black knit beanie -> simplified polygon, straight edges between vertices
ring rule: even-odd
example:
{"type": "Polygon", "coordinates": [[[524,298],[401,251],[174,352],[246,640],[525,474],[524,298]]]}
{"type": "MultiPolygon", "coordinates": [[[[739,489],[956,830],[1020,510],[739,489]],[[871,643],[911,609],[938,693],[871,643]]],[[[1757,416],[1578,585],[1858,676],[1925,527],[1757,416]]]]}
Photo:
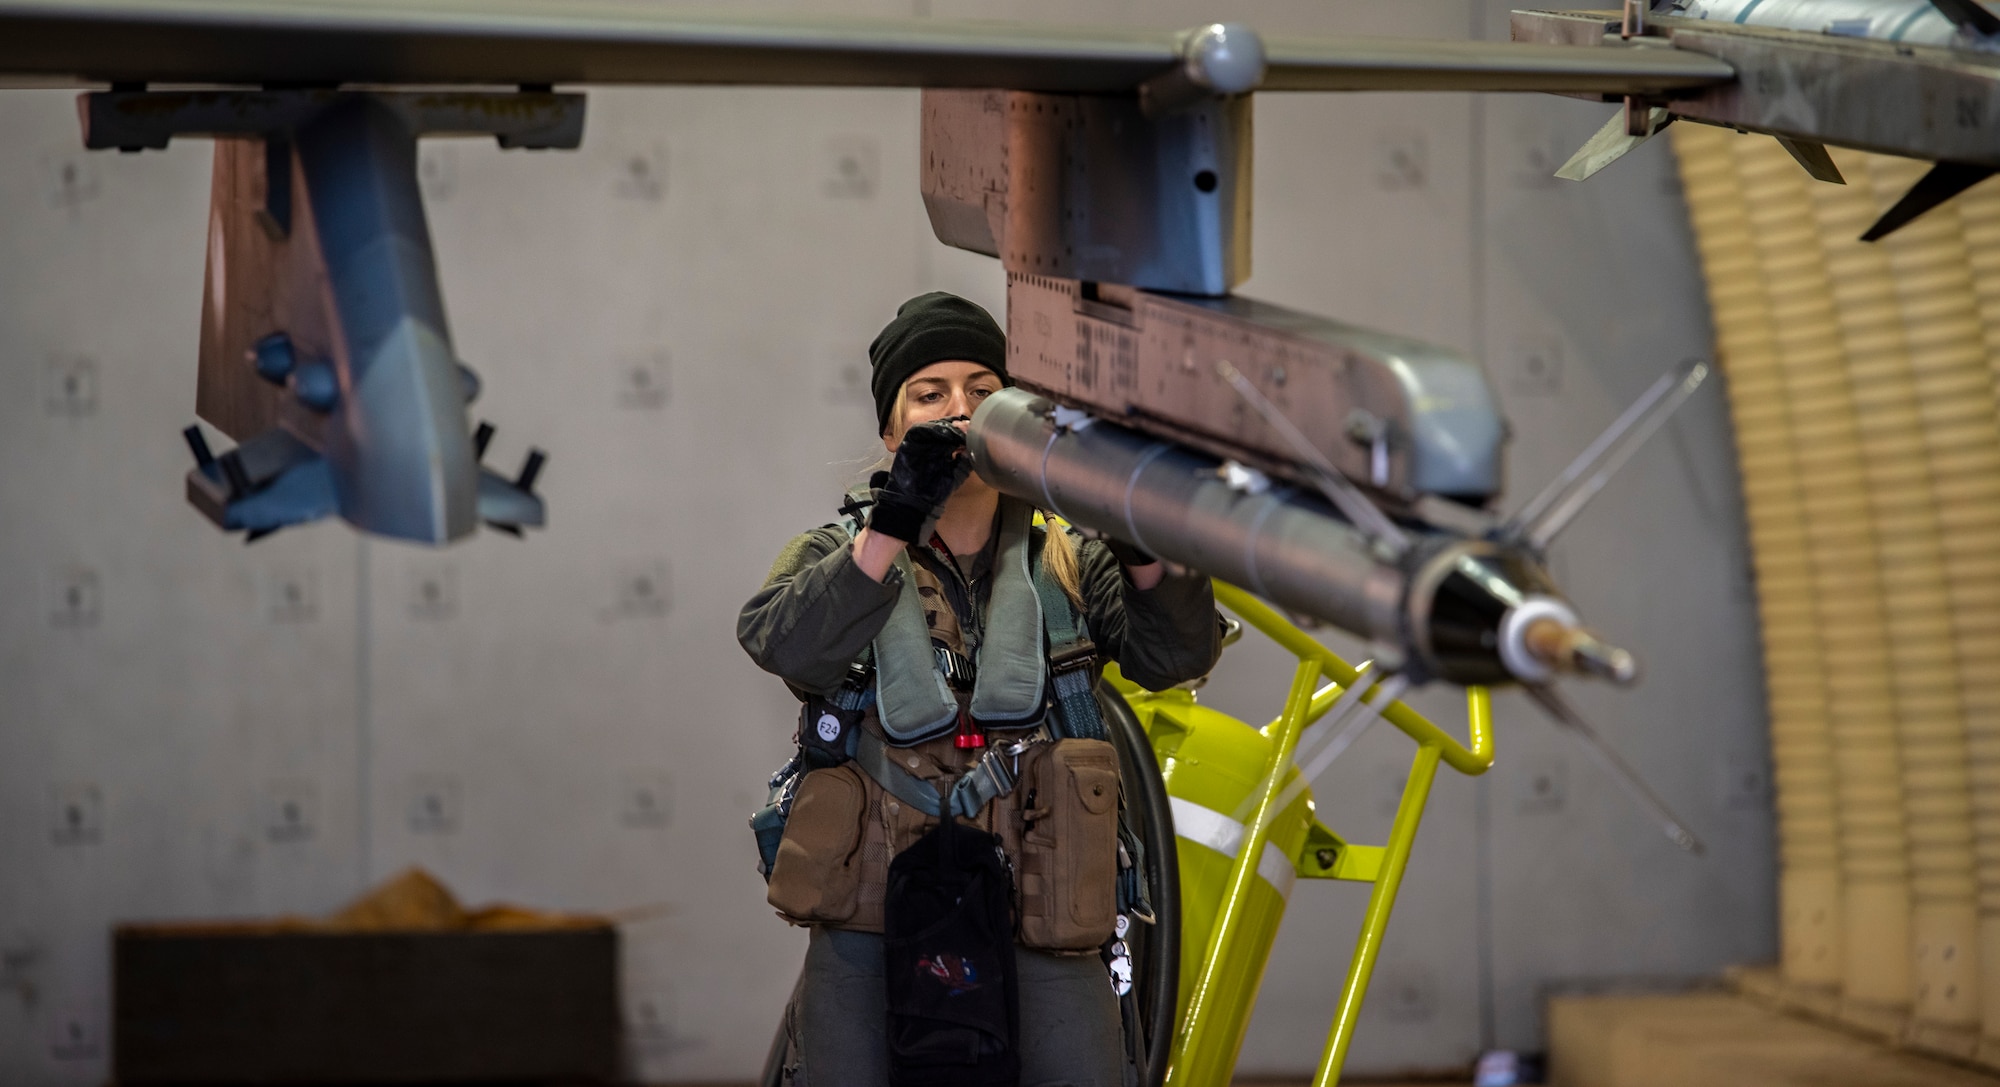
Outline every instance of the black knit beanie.
{"type": "Polygon", "coordinates": [[[870,345],[869,355],[873,369],[871,387],[878,414],[878,433],[886,432],[891,411],[903,384],[920,369],[939,361],[962,360],[985,366],[1006,382],[1006,350],[1004,333],[985,309],[967,300],[945,292],[932,292],[910,299],[898,308],[897,315],[870,345]]]}

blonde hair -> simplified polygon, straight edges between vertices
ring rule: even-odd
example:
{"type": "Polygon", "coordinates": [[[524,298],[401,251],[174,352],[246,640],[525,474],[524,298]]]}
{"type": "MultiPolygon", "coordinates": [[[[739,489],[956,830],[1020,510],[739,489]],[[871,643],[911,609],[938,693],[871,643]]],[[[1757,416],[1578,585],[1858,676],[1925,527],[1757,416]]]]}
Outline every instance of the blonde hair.
{"type": "Polygon", "coordinates": [[[1043,513],[1045,524],[1045,542],[1042,560],[1046,568],[1063,590],[1080,614],[1085,608],[1081,585],[1080,563],[1075,544],[1071,539],[1065,523],[1051,514],[1043,513]]]}
{"type": "Polygon", "coordinates": [[[887,425],[880,436],[885,438],[889,434],[901,429],[904,414],[906,408],[908,385],[907,381],[898,390],[889,412],[887,425]]]}
{"type": "MultiPolygon", "coordinates": [[[[1075,543],[1070,537],[1067,523],[1052,513],[1035,508],[1035,512],[1044,524],[1045,534],[1042,562],[1080,614],[1085,608],[1081,580],[1080,560],[1075,543]]],[[[908,386],[906,382],[891,406],[888,429],[883,432],[883,437],[899,429],[904,415],[908,386]]],[[[887,470],[893,462],[894,452],[886,452],[868,469],[869,473],[887,470]]]]}

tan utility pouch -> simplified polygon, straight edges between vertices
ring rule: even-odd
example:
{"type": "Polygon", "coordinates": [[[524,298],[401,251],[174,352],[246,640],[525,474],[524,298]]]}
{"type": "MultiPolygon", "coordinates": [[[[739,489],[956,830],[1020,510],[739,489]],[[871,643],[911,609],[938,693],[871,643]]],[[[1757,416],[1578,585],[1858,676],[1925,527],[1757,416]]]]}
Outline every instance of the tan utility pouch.
{"type": "Polygon", "coordinates": [[[1064,739],[1048,745],[1037,745],[1026,755],[1013,793],[1016,839],[1019,843],[1017,891],[1021,944],[1042,950],[1077,951],[1095,949],[1112,936],[1116,919],[1117,815],[1120,785],[1115,749],[1103,740],[1064,739]]]}
{"type": "Polygon", "coordinates": [[[857,908],[862,866],[861,845],[867,793],[859,772],[850,764],[810,771],[800,783],[776,856],[767,893],[769,903],[788,918],[801,923],[836,923],[848,920],[857,908]]]}

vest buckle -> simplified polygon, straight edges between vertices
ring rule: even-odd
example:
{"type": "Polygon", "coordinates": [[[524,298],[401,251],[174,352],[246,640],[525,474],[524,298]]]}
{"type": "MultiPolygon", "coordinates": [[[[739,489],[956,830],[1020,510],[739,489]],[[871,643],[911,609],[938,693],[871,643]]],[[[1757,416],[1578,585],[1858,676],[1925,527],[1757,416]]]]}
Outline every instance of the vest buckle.
{"type": "Polygon", "coordinates": [[[933,652],[937,668],[950,687],[960,691],[973,689],[976,679],[976,667],[973,660],[945,646],[933,644],[933,652]]]}
{"type": "Polygon", "coordinates": [[[1052,674],[1058,676],[1093,667],[1097,659],[1095,643],[1087,638],[1079,638],[1074,642],[1056,649],[1049,655],[1049,667],[1052,674]]]}

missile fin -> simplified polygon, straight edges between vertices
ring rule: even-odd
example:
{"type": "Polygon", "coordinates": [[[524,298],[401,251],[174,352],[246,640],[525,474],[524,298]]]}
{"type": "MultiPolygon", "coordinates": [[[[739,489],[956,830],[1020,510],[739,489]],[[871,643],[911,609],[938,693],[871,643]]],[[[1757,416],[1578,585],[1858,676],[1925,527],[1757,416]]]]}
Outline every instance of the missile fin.
{"type": "Polygon", "coordinates": [[[1869,228],[1859,239],[1865,242],[1873,242],[1885,237],[1993,174],[1995,170],[1991,167],[1966,163],[1939,162],[1869,228]]]}
{"type": "Polygon", "coordinates": [[[1932,5],[1957,26],[1984,36],[1991,36],[2000,32],[2000,18],[1976,0],[1931,0],[1932,5]]]}
{"type": "Polygon", "coordinates": [[[1577,181],[1585,180],[1649,140],[1665,128],[1673,119],[1665,107],[1652,107],[1648,114],[1648,133],[1640,136],[1630,135],[1627,130],[1626,115],[1623,110],[1615,114],[1556,171],[1555,177],[1577,181]]]}
{"type": "Polygon", "coordinates": [[[1499,529],[1499,538],[1523,541],[1536,550],[1543,550],[1602,488],[1614,472],[1645,442],[1709,375],[1711,368],[1704,360],[1692,359],[1682,362],[1660,378],[1586,448],[1552,481],[1499,529]]]}
{"type": "Polygon", "coordinates": [[[1798,140],[1780,136],[1776,140],[1815,180],[1836,184],[1847,184],[1824,144],[1815,141],[1798,140]]]}
{"type": "Polygon", "coordinates": [[[1706,852],[1703,844],[1665,804],[1631,764],[1616,751],[1589,722],[1551,687],[1528,685],[1522,689],[1542,707],[1556,724],[1580,740],[1586,752],[1655,823],[1676,846],[1688,853],[1698,855],[1706,852]]]}
{"type": "Polygon", "coordinates": [[[1338,469],[1275,405],[1227,360],[1217,360],[1216,371],[1294,450],[1302,465],[1331,504],[1372,542],[1399,555],[1408,549],[1411,541],[1393,521],[1347,478],[1338,469]]]}
{"type": "MultiPolygon", "coordinates": [[[[1397,702],[1412,685],[1409,677],[1364,664],[1355,679],[1339,696],[1327,713],[1327,717],[1302,740],[1291,764],[1300,771],[1280,792],[1272,808],[1282,811],[1327,770],[1330,765],[1367,731],[1386,709],[1397,702]]],[[[1257,799],[1265,790],[1261,786],[1246,797],[1231,816],[1241,823],[1252,817],[1257,799]]],[[[1272,772],[1283,773],[1287,767],[1277,767],[1272,772]]]]}

